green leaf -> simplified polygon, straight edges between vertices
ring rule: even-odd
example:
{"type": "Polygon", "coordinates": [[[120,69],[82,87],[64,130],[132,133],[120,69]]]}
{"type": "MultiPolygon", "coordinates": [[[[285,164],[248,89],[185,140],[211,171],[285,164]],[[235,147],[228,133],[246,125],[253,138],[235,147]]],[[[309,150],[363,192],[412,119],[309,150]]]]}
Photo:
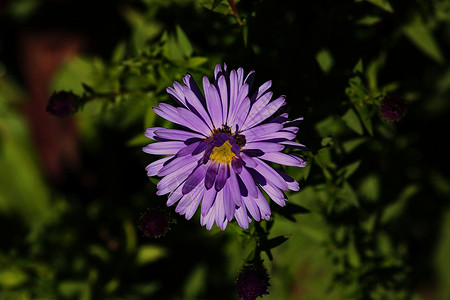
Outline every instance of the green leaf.
{"type": "Polygon", "coordinates": [[[334,63],[333,57],[332,56],[328,49],[321,49],[316,55],[315,57],[322,71],[326,74],[330,71],[334,63]]]}
{"type": "Polygon", "coordinates": [[[318,152],[314,157],[315,160],[318,165],[322,168],[328,168],[326,167],[334,168],[337,166],[332,162],[331,157],[330,149],[328,148],[323,148],[318,151],[318,152]]]}
{"type": "Polygon", "coordinates": [[[338,195],[340,199],[344,200],[353,205],[357,207],[361,206],[359,204],[358,198],[356,194],[350,184],[346,181],[345,181],[342,186],[343,187],[339,190],[339,194],[338,195]]]}
{"type": "Polygon", "coordinates": [[[182,52],[183,52],[184,56],[189,57],[192,55],[193,51],[192,45],[191,44],[188,38],[182,29],[177,25],[176,28],[177,41],[179,45],[182,52]]]}
{"type": "Polygon", "coordinates": [[[353,69],[353,73],[362,73],[363,71],[363,63],[362,59],[363,58],[359,59],[357,63],[353,69]]]}
{"type": "MultiPolygon", "coordinates": [[[[386,0],[364,0],[371,3],[379,7],[388,12],[393,13],[394,11],[392,7],[388,1],[386,0]]],[[[361,0],[357,0],[357,2],[363,1],[361,0]]]]}
{"type": "Polygon", "coordinates": [[[350,177],[359,167],[361,162],[361,160],[358,160],[354,162],[341,168],[338,173],[344,177],[346,179],[350,177]]]}
{"type": "Polygon", "coordinates": [[[165,256],[167,253],[166,249],[160,246],[147,244],[148,245],[144,245],[140,246],[137,252],[136,261],[138,265],[143,265],[156,261],[161,258],[165,256]]]}
{"type": "Polygon", "coordinates": [[[385,224],[399,217],[405,208],[409,199],[414,195],[420,190],[420,187],[416,185],[409,185],[403,190],[395,202],[387,206],[383,212],[381,220],[382,223],[385,224]]]}
{"type": "Polygon", "coordinates": [[[289,237],[287,236],[277,236],[277,237],[267,240],[265,244],[263,245],[264,249],[272,249],[280,245],[289,239],[289,237]]]}
{"type": "Polygon", "coordinates": [[[413,43],[423,52],[438,63],[444,63],[444,58],[440,49],[437,43],[432,34],[432,32],[429,26],[425,24],[420,16],[416,16],[410,23],[403,28],[404,33],[410,40],[413,43]]]}
{"type": "Polygon", "coordinates": [[[350,108],[342,117],[342,120],[346,123],[349,128],[353,130],[360,135],[364,134],[363,133],[363,128],[361,124],[361,122],[358,117],[354,110],[350,108]]]}
{"type": "Polygon", "coordinates": [[[358,137],[360,138],[355,138],[342,143],[342,146],[345,152],[348,153],[352,152],[355,149],[359,146],[364,143],[369,139],[365,137],[358,137]]]}
{"type": "Polygon", "coordinates": [[[195,68],[203,64],[208,61],[208,58],[206,57],[196,56],[188,59],[185,64],[185,67],[190,68],[195,68]]]}
{"type": "Polygon", "coordinates": [[[0,286],[4,288],[14,288],[19,286],[25,283],[28,279],[28,277],[26,273],[19,268],[15,266],[5,267],[7,266],[2,266],[2,268],[0,271],[0,286]]]}
{"type": "Polygon", "coordinates": [[[373,136],[372,116],[374,115],[375,111],[376,110],[374,106],[370,106],[365,104],[360,104],[362,105],[355,105],[355,107],[357,111],[364,126],[370,135],[373,136]]]}
{"type": "Polygon", "coordinates": [[[359,185],[358,193],[367,200],[373,202],[373,201],[377,201],[379,199],[380,191],[380,180],[378,176],[374,174],[370,174],[363,179],[359,185]]]}

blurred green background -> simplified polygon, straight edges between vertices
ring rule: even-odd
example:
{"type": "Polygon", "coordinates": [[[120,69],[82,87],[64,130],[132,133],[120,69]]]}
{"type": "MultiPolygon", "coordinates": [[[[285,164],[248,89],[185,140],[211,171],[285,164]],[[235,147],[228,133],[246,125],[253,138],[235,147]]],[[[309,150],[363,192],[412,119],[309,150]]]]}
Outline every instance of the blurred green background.
{"type": "Polygon", "coordinates": [[[450,0],[271,1],[267,0],[116,0],[112,1],[28,0],[1,0],[0,11],[0,299],[238,299],[234,286],[239,271],[258,245],[266,251],[261,254],[270,277],[269,299],[450,299],[450,181],[448,149],[450,82],[450,0]],[[270,242],[262,243],[254,225],[245,232],[234,222],[224,231],[201,228],[198,213],[190,222],[174,214],[175,222],[164,238],[148,240],[138,228],[139,217],[148,207],[165,206],[166,198],[156,196],[156,179],[148,180],[144,167],[157,158],[143,153],[140,148],[149,141],[142,135],[148,126],[173,126],[155,115],[151,108],[161,102],[171,102],[164,89],[188,72],[200,83],[203,75],[212,78],[215,64],[226,62],[229,67],[256,71],[256,86],[272,79],[274,95],[286,95],[291,119],[304,116],[297,139],[309,147],[307,169],[283,168],[300,183],[301,191],[288,194],[291,205],[280,209],[272,205],[273,215],[270,222],[260,222],[270,242]],[[69,90],[88,101],[73,118],[59,119],[44,111],[52,91],[69,90]],[[379,113],[379,105],[386,95],[403,98],[408,113],[398,122],[387,122],[379,113]]]}

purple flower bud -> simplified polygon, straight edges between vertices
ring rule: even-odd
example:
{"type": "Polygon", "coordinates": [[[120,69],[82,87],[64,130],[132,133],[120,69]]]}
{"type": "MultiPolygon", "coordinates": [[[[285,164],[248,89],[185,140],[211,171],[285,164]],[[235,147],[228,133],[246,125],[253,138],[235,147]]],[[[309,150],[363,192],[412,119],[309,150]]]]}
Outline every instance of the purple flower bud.
{"type": "Polygon", "coordinates": [[[259,297],[265,295],[269,294],[268,288],[269,284],[269,277],[265,268],[261,265],[253,265],[253,264],[244,267],[238,276],[236,287],[239,297],[245,300],[254,300],[259,297]]]}
{"type": "Polygon", "coordinates": [[[386,120],[390,122],[393,122],[398,121],[405,115],[406,111],[406,103],[403,99],[403,98],[395,96],[386,96],[382,101],[380,107],[379,106],[379,111],[382,117],[386,120]]]}
{"type": "Polygon", "coordinates": [[[139,220],[139,227],[146,236],[150,238],[158,238],[165,235],[169,228],[170,222],[169,216],[167,214],[163,209],[155,208],[148,208],[141,216],[139,220]]]}
{"type": "Polygon", "coordinates": [[[53,115],[61,118],[70,116],[74,114],[78,110],[80,99],[78,96],[71,92],[63,91],[58,92],[54,92],[49,99],[46,111],[53,115]]]}

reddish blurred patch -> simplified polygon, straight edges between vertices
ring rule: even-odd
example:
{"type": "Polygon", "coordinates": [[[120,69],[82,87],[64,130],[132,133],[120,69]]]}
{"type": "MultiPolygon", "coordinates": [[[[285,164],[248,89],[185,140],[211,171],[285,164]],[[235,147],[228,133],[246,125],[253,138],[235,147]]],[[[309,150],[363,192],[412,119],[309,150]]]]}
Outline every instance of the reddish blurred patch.
{"type": "Polygon", "coordinates": [[[64,168],[74,168],[79,163],[77,143],[77,129],[75,119],[71,118],[65,119],[56,118],[45,111],[49,97],[53,91],[48,90],[50,83],[55,73],[61,65],[79,54],[84,44],[83,38],[77,35],[54,30],[37,32],[30,30],[22,32],[18,40],[19,57],[24,80],[30,98],[24,110],[37,150],[42,162],[42,168],[51,181],[60,181],[64,176],[64,168]]]}

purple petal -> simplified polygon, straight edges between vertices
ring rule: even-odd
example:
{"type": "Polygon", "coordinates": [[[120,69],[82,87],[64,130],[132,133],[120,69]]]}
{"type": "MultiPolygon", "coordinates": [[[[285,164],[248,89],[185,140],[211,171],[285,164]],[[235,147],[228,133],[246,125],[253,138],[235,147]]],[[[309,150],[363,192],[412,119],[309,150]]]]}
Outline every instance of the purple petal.
{"type": "Polygon", "coordinates": [[[246,151],[249,150],[259,150],[265,153],[276,152],[282,151],[284,148],[284,146],[280,144],[276,143],[268,142],[251,142],[253,143],[248,143],[241,149],[246,151]]]}
{"type": "Polygon", "coordinates": [[[296,136],[296,134],[282,130],[274,133],[268,134],[263,137],[255,139],[258,141],[269,141],[267,140],[276,141],[280,141],[291,140],[295,138],[296,136]]]}
{"type": "Polygon", "coordinates": [[[164,163],[173,158],[175,156],[168,156],[170,157],[165,157],[161,159],[155,161],[148,165],[145,170],[147,171],[147,175],[150,176],[148,177],[155,176],[164,165],[164,163]]]}
{"type": "Polygon", "coordinates": [[[168,87],[167,89],[166,87],[166,92],[170,95],[172,99],[180,105],[185,106],[186,106],[185,99],[183,92],[183,87],[180,83],[176,82],[174,82],[174,88],[168,87]]]}
{"type": "Polygon", "coordinates": [[[183,78],[183,81],[190,90],[194,93],[201,103],[204,109],[205,107],[206,109],[206,103],[205,99],[202,94],[197,84],[190,74],[186,74],[183,78]]]}
{"type": "Polygon", "coordinates": [[[255,221],[260,221],[260,212],[258,207],[254,200],[250,197],[243,197],[243,201],[246,208],[255,221]]]}
{"type": "Polygon", "coordinates": [[[211,130],[206,123],[195,114],[189,110],[184,108],[178,107],[177,110],[179,114],[179,115],[185,122],[185,124],[181,124],[184,126],[192,130],[200,133],[207,137],[211,134],[211,130]]]}
{"type": "Polygon", "coordinates": [[[179,200],[183,196],[182,189],[183,184],[182,184],[178,186],[174,191],[170,193],[166,204],[167,206],[171,206],[179,200]]]}
{"type": "Polygon", "coordinates": [[[247,168],[255,168],[257,166],[257,162],[251,157],[247,155],[243,152],[240,155],[240,156],[245,164],[247,168]]]}
{"type": "Polygon", "coordinates": [[[197,210],[201,200],[204,194],[205,190],[202,188],[200,191],[200,192],[192,201],[188,208],[187,207],[185,216],[187,220],[190,220],[197,210]]]}
{"type": "Polygon", "coordinates": [[[287,184],[285,180],[271,167],[261,160],[257,158],[254,158],[258,164],[255,168],[261,175],[265,177],[267,181],[272,183],[277,187],[283,190],[287,190],[289,189],[287,184]]]}
{"type": "Polygon", "coordinates": [[[161,168],[157,175],[161,177],[169,174],[174,172],[178,172],[179,169],[184,166],[189,165],[190,165],[193,170],[198,163],[199,158],[200,160],[200,156],[184,156],[182,157],[177,157],[172,161],[161,168]]]}
{"type": "Polygon", "coordinates": [[[241,88],[243,85],[243,81],[244,71],[242,67],[238,68],[237,72],[237,76],[238,86],[241,88]]]}
{"type": "Polygon", "coordinates": [[[237,95],[235,100],[234,105],[230,110],[230,114],[229,114],[227,123],[228,123],[230,127],[233,127],[233,125],[238,124],[242,118],[241,119],[240,111],[241,109],[245,109],[245,106],[243,108],[242,105],[246,105],[244,102],[245,99],[248,99],[248,103],[250,104],[250,101],[247,96],[248,94],[248,85],[244,84],[240,90],[238,95],[237,95]],[[237,120],[238,122],[235,121],[237,120]]]}
{"type": "Polygon", "coordinates": [[[201,164],[203,165],[200,165],[190,174],[185,183],[182,190],[183,194],[186,194],[193,190],[205,177],[205,174],[207,169],[206,165],[201,164]]]}
{"type": "Polygon", "coordinates": [[[268,183],[267,185],[261,186],[262,188],[273,201],[282,207],[286,205],[285,200],[286,202],[286,198],[281,190],[269,182],[268,183]]]}
{"type": "Polygon", "coordinates": [[[288,113],[283,113],[271,120],[272,123],[275,123],[284,124],[284,123],[288,118],[288,113]]]}
{"type": "Polygon", "coordinates": [[[220,74],[221,72],[222,74],[222,68],[220,64],[216,64],[214,72],[214,76],[215,80],[218,80],[218,78],[220,74]]]}
{"type": "Polygon", "coordinates": [[[209,165],[209,166],[205,176],[205,188],[209,190],[213,185],[216,179],[217,174],[219,169],[219,164],[214,162],[209,165]]]}
{"type": "Polygon", "coordinates": [[[286,127],[292,126],[296,126],[296,127],[302,122],[304,118],[302,117],[300,117],[296,119],[291,121],[287,121],[282,124],[286,127]]]}
{"type": "Polygon", "coordinates": [[[204,191],[203,185],[200,184],[190,193],[183,196],[181,200],[179,202],[175,210],[176,212],[181,214],[182,215],[186,214],[185,217],[189,220],[193,215],[198,207],[199,204],[202,197],[203,197],[204,191]],[[189,212],[188,214],[188,210],[189,208],[189,212]]]}
{"type": "Polygon", "coordinates": [[[222,105],[222,120],[227,120],[228,110],[228,94],[226,80],[224,76],[223,75],[219,77],[218,84],[218,88],[221,101],[222,105]]]}
{"type": "Polygon", "coordinates": [[[220,228],[222,227],[223,223],[225,220],[225,211],[223,195],[223,190],[217,191],[215,203],[213,205],[214,214],[215,218],[216,225],[220,228]]]}
{"type": "Polygon", "coordinates": [[[224,165],[220,164],[219,167],[218,172],[215,183],[215,188],[218,192],[219,191],[222,189],[226,182],[228,177],[228,172],[227,165],[224,165]]]}
{"type": "Polygon", "coordinates": [[[254,115],[253,116],[251,111],[248,116],[246,121],[242,127],[242,131],[248,128],[251,128],[256,125],[262,122],[271,116],[276,112],[278,111],[280,107],[286,104],[285,99],[284,97],[279,97],[265,106],[254,115]]]}
{"type": "Polygon", "coordinates": [[[277,163],[282,165],[300,167],[304,167],[306,166],[306,162],[301,158],[297,156],[291,154],[287,154],[279,152],[274,152],[270,153],[266,153],[258,158],[262,158],[261,159],[277,163]]]}
{"type": "Polygon", "coordinates": [[[216,129],[221,128],[224,123],[223,119],[222,104],[218,93],[216,87],[210,84],[206,77],[204,77],[203,83],[205,94],[205,95],[207,102],[207,107],[210,115],[212,119],[213,124],[216,129]]]}
{"type": "Polygon", "coordinates": [[[157,140],[154,138],[156,137],[155,135],[155,131],[160,129],[164,129],[161,127],[149,127],[151,128],[147,128],[144,135],[148,138],[153,140],[157,140]]]}
{"type": "Polygon", "coordinates": [[[250,89],[252,88],[255,76],[255,72],[253,70],[249,72],[244,81],[245,84],[246,82],[249,86],[249,90],[250,89]]]}
{"type": "Polygon", "coordinates": [[[231,161],[231,165],[233,169],[236,174],[240,174],[243,166],[243,161],[239,158],[235,158],[231,161]]]}
{"type": "Polygon", "coordinates": [[[152,143],[142,148],[142,150],[146,153],[150,154],[163,155],[169,155],[176,154],[178,151],[186,146],[183,142],[175,141],[169,141],[165,142],[160,142],[152,143]]]}
{"type": "Polygon", "coordinates": [[[196,112],[197,112],[199,117],[207,124],[211,131],[213,127],[210,117],[206,111],[205,108],[197,97],[192,90],[185,86],[184,91],[184,95],[185,93],[187,103],[188,103],[194,107],[196,112]]]}
{"type": "Polygon", "coordinates": [[[201,214],[202,216],[206,216],[210,211],[210,209],[215,200],[216,194],[217,193],[215,189],[210,189],[205,191],[201,205],[201,214]]]}
{"type": "Polygon", "coordinates": [[[176,108],[168,104],[164,103],[160,103],[159,106],[153,107],[154,112],[161,117],[173,123],[179,124],[184,126],[186,122],[180,117],[178,112],[176,108]]]}
{"type": "Polygon", "coordinates": [[[200,218],[200,224],[203,226],[207,225],[206,226],[207,230],[209,230],[211,229],[214,222],[214,216],[212,208],[206,216],[201,215],[200,218]]]}
{"type": "Polygon", "coordinates": [[[308,151],[307,147],[304,145],[296,142],[288,141],[282,141],[284,142],[279,142],[289,148],[293,148],[298,149],[305,151],[308,151]]]}
{"type": "Polygon", "coordinates": [[[226,216],[228,221],[231,221],[233,218],[235,210],[235,202],[233,198],[233,192],[230,188],[229,184],[229,180],[228,180],[225,185],[223,189],[223,193],[224,197],[223,202],[224,200],[225,214],[226,216]]]}
{"type": "Polygon", "coordinates": [[[253,178],[250,174],[245,167],[242,169],[241,175],[240,173],[239,176],[242,180],[246,187],[250,196],[255,197],[257,196],[257,189],[258,189],[253,178]]]}
{"type": "Polygon", "coordinates": [[[187,146],[186,146],[176,153],[176,156],[179,157],[185,156],[187,155],[191,155],[196,148],[202,143],[200,142],[195,142],[191,144],[187,146]]]}
{"type": "Polygon", "coordinates": [[[269,92],[265,94],[255,102],[250,101],[252,102],[251,108],[246,120],[245,119],[244,125],[249,122],[258,115],[263,108],[267,106],[270,101],[273,94],[272,92],[269,92]]]}
{"type": "Polygon", "coordinates": [[[181,141],[185,141],[193,138],[202,139],[205,137],[202,135],[197,133],[185,131],[184,130],[172,129],[161,128],[157,128],[154,132],[155,133],[157,137],[164,139],[181,141]]]}
{"type": "Polygon", "coordinates": [[[242,199],[238,181],[236,175],[233,170],[230,170],[230,176],[228,181],[227,179],[226,187],[227,185],[230,190],[229,193],[231,198],[237,206],[241,206],[242,204],[242,199]]]}
{"type": "Polygon", "coordinates": [[[282,129],[284,127],[280,124],[276,123],[269,123],[261,125],[260,125],[244,131],[242,133],[246,138],[246,143],[254,141],[262,140],[266,139],[265,136],[270,134],[275,133],[282,129]]]}
{"type": "Polygon", "coordinates": [[[300,190],[299,183],[296,181],[291,177],[286,174],[285,173],[278,170],[275,170],[286,182],[288,185],[289,189],[293,191],[297,191],[300,190]]]}
{"type": "Polygon", "coordinates": [[[243,100],[240,107],[238,108],[234,122],[235,127],[238,127],[233,129],[235,133],[239,127],[240,130],[248,115],[250,107],[250,99],[247,97],[243,99],[243,100]]]}
{"type": "Polygon", "coordinates": [[[260,190],[258,188],[258,197],[254,198],[254,201],[255,203],[258,207],[260,211],[261,217],[263,219],[268,220],[270,219],[271,211],[270,207],[266,199],[260,190]]]}
{"type": "Polygon", "coordinates": [[[184,166],[178,170],[178,172],[170,174],[161,179],[157,185],[158,190],[156,194],[159,195],[163,195],[173,191],[180,185],[185,181],[192,172],[192,168],[188,165],[184,166]]]}
{"type": "Polygon", "coordinates": [[[285,127],[284,126],[283,131],[287,131],[292,133],[297,134],[297,133],[299,130],[299,128],[294,126],[290,126],[292,127],[285,127]]]}
{"type": "Polygon", "coordinates": [[[248,229],[249,225],[249,222],[252,220],[248,217],[247,212],[247,211],[244,204],[236,210],[235,215],[236,221],[237,221],[239,226],[244,229],[248,229]]]}
{"type": "Polygon", "coordinates": [[[272,85],[272,81],[270,80],[266,82],[259,87],[257,92],[256,99],[257,100],[263,95],[267,92],[267,91],[272,85]]]}

